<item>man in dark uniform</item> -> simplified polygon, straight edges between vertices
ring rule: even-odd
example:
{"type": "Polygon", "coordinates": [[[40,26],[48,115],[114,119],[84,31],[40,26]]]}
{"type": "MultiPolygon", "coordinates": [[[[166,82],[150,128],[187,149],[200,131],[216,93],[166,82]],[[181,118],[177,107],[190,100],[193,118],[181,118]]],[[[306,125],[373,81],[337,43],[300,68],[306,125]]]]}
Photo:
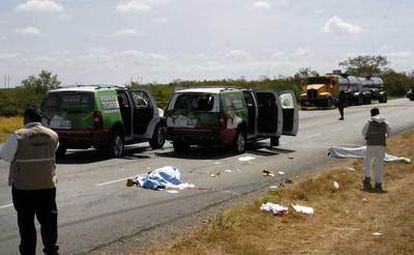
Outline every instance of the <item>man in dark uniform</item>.
{"type": "Polygon", "coordinates": [[[55,152],[58,146],[58,135],[53,131],[41,125],[41,117],[38,111],[34,108],[30,108],[25,111],[24,118],[24,127],[14,132],[0,151],[0,155],[3,160],[10,162],[9,183],[12,187],[12,198],[14,207],[17,212],[18,223],[21,241],[19,247],[20,254],[25,255],[34,255],[36,252],[36,244],[37,238],[34,217],[36,216],[41,226],[41,235],[44,247],[43,252],[48,255],[54,255],[58,254],[57,237],[57,207],[55,199],[56,195],[55,156],[55,152]]]}
{"type": "Polygon", "coordinates": [[[341,90],[337,98],[337,102],[336,105],[339,111],[340,115],[339,121],[340,120],[344,120],[344,109],[346,105],[346,96],[344,91],[342,90],[341,90]]]}

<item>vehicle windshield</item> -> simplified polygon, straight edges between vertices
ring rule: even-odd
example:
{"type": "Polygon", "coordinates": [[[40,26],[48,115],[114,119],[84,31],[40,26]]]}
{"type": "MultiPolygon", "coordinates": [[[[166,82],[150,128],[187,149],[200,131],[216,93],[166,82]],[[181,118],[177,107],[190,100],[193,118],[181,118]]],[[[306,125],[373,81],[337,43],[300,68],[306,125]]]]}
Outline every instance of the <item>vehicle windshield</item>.
{"type": "Polygon", "coordinates": [[[82,113],[91,111],[93,108],[93,93],[80,93],[74,92],[76,93],[52,93],[47,96],[44,100],[41,105],[41,111],[48,117],[53,117],[57,111],[65,111],[75,113],[82,113]]]}
{"type": "Polygon", "coordinates": [[[214,103],[214,98],[212,95],[208,94],[181,94],[183,95],[179,95],[175,103],[174,108],[175,109],[185,110],[196,111],[210,111],[213,109],[214,103]]]}
{"type": "Polygon", "coordinates": [[[311,77],[309,78],[308,79],[307,83],[308,85],[317,84],[328,84],[330,80],[325,77],[311,77]]]}

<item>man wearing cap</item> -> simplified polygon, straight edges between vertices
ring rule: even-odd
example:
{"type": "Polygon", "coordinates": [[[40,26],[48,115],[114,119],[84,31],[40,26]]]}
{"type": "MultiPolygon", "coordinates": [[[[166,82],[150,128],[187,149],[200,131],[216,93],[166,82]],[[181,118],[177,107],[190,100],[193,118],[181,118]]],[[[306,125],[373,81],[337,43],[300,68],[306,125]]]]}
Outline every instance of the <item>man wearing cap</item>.
{"type": "Polygon", "coordinates": [[[372,116],[366,122],[361,133],[366,140],[366,153],[364,165],[365,173],[363,183],[364,189],[368,190],[372,189],[371,184],[371,167],[372,161],[374,161],[375,179],[375,190],[379,192],[383,192],[382,186],[382,182],[384,169],[384,160],[386,148],[386,140],[390,133],[390,126],[381,115],[378,108],[372,108],[370,112],[372,116]]]}
{"type": "Polygon", "coordinates": [[[54,255],[58,254],[57,237],[57,207],[55,199],[56,195],[55,156],[55,152],[58,146],[58,135],[53,131],[41,125],[41,116],[35,108],[28,108],[24,114],[24,127],[14,132],[0,150],[0,157],[4,160],[10,163],[9,184],[12,188],[12,198],[14,207],[17,212],[17,217],[20,236],[20,243],[19,248],[20,254],[27,255],[31,255],[36,253],[36,243],[37,239],[34,219],[35,215],[41,226],[41,236],[44,247],[43,252],[48,255],[54,255]]]}

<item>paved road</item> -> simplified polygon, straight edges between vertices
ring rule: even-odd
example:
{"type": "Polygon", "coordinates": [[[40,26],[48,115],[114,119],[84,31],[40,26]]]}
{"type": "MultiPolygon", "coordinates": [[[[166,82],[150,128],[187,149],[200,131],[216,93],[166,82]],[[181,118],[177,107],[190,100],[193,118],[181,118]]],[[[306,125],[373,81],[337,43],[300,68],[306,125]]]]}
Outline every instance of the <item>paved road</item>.
{"type": "MultiPolygon", "coordinates": [[[[59,238],[62,254],[82,254],[94,250],[106,249],[119,254],[119,249],[151,238],[151,233],[157,234],[183,223],[200,223],[203,213],[216,212],[219,206],[250,194],[265,190],[269,186],[279,181],[283,176],[268,178],[260,176],[263,168],[286,172],[285,176],[292,176],[316,168],[329,161],[326,156],[326,149],[332,145],[363,144],[360,132],[371,106],[359,106],[345,109],[345,121],[338,121],[338,114],[336,110],[313,111],[304,111],[300,113],[300,129],[298,137],[282,137],[280,147],[273,149],[268,148],[269,141],[258,142],[248,147],[248,151],[243,156],[253,156],[254,160],[243,162],[236,156],[229,154],[225,149],[197,148],[186,155],[176,155],[168,143],[163,150],[150,151],[146,144],[129,148],[126,158],[106,160],[93,151],[71,151],[65,160],[59,162],[57,169],[58,178],[59,238]],[[183,181],[195,184],[198,189],[173,194],[162,191],[158,192],[125,187],[125,179],[130,176],[145,173],[149,170],[167,165],[177,166],[181,171],[183,181]],[[218,172],[222,173],[216,177],[209,176],[218,172]]],[[[0,162],[0,254],[16,254],[19,239],[16,222],[16,215],[11,204],[10,190],[7,184],[7,164],[0,162]]],[[[394,134],[404,129],[414,126],[414,104],[405,99],[389,100],[387,105],[379,105],[382,112],[390,122],[394,134]]],[[[42,244],[38,243],[39,255],[42,244]]]]}

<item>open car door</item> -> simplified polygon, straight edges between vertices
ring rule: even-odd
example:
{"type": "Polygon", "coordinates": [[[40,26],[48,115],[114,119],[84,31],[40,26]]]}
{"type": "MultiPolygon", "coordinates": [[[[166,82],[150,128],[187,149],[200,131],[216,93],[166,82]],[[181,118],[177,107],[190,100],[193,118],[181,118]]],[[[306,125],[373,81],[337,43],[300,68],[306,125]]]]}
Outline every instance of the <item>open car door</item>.
{"type": "Polygon", "coordinates": [[[152,99],[148,92],[144,90],[137,89],[130,91],[134,105],[133,114],[133,130],[135,135],[140,135],[145,134],[151,121],[155,117],[154,112],[154,107],[152,99]]]}
{"type": "Polygon", "coordinates": [[[258,105],[258,115],[257,122],[258,135],[264,137],[280,137],[282,133],[283,116],[281,106],[280,108],[279,95],[274,91],[257,91],[256,93],[258,105]]]}
{"type": "Polygon", "coordinates": [[[280,91],[278,92],[279,98],[281,105],[283,117],[283,130],[282,134],[285,135],[296,136],[298,132],[299,117],[297,104],[295,95],[293,91],[291,90],[283,90],[285,91],[280,91]]]}

